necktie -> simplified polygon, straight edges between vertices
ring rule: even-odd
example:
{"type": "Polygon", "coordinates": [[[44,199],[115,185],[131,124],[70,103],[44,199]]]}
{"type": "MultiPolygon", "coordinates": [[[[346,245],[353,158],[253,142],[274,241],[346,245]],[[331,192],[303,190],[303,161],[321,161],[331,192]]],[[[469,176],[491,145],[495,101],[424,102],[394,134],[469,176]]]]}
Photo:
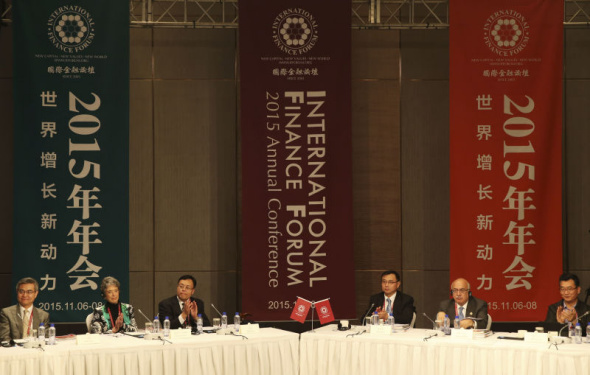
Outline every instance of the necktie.
{"type": "MultiPolygon", "coordinates": [[[[181,301],[180,303],[181,311],[181,315],[184,309],[184,302],[181,301]]],[[[185,319],[186,320],[182,323],[182,327],[185,328],[187,324],[187,320],[185,319]]]]}
{"type": "Polygon", "coordinates": [[[22,337],[25,338],[27,338],[28,334],[29,322],[30,314],[29,316],[29,311],[26,309],[25,308],[23,315],[23,333],[22,337]]]}
{"type": "Polygon", "coordinates": [[[459,319],[462,320],[465,318],[463,312],[464,307],[462,306],[460,307],[459,308],[459,319]]]}
{"type": "Polygon", "coordinates": [[[391,299],[389,298],[387,298],[387,303],[386,310],[388,314],[392,312],[391,309],[391,299]]]}

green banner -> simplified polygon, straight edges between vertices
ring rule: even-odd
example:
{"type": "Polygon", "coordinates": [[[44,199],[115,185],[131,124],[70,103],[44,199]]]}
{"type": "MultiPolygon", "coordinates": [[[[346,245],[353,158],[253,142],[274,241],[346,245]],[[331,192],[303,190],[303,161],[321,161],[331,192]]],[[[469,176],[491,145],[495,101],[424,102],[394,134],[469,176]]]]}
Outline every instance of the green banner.
{"type": "Polygon", "coordinates": [[[14,241],[13,280],[31,275],[39,282],[40,292],[35,302],[36,306],[50,313],[51,321],[60,322],[80,321],[103,301],[100,294],[101,278],[114,275],[121,283],[121,301],[128,301],[128,150],[129,128],[129,2],[118,0],[14,0],[13,6],[14,80],[14,241]]]}

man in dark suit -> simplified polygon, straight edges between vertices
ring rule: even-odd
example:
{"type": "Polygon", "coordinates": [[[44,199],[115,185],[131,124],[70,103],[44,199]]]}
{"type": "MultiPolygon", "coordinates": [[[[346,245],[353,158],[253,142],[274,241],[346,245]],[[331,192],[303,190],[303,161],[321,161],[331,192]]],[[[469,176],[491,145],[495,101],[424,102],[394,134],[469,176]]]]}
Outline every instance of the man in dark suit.
{"type": "Polygon", "coordinates": [[[204,310],[204,302],[200,299],[192,297],[195,292],[197,283],[195,278],[190,275],[183,275],[178,279],[177,290],[177,294],[169,298],[162,300],[159,304],[159,317],[161,321],[167,316],[169,317],[171,329],[183,327],[196,327],[197,318],[198,314],[202,314],[203,326],[211,326],[210,322],[204,310]]]}
{"type": "Polygon", "coordinates": [[[476,328],[485,329],[487,325],[488,315],[487,302],[472,296],[469,283],[466,279],[458,278],[451,285],[451,293],[452,299],[445,300],[441,302],[437,316],[437,321],[442,324],[445,314],[449,316],[452,324],[456,316],[460,316],[460,328],[476,328]]]}
{"type": "Polygon", "coordinates": [[[387,321],[389,313],[393,314],[396,324],[411,324],[415,310],[413,297],[403,293],[398,289],[401,285],[401,280],[399,274],[395,271],[390,270],[382,273],[381,278],[381,282],[382,292],[371,296],[369,303],[369,307],[365,313],[365,317],[369,312],[377,311],[380,319],[387,321]]]}
{"type": "MultiPolygon", "coordinates": [[[[559,279],[559,289],[562,299],[548,307],[545,323],[563,324],[570,323],[574,324],[578,323],[578,318],[590,310],[590,307],[580,300],[578,297],[581,292],[581,289],[579,279],[577,275],[569,273],[563,273],[559,279]]],[[[582,326],[582,330],[584,331],[589,319],[588,315],[580,319],[580,325],[582,326]]]]}
{"type": "Polygon", "coordinates": [[[2,309],[0,313],[0,340],[7,341],[21,339],[27,336],[32,335],[32,331],[37,329],[42,322],[47,328],[49,325],[49,314],[46,312],[33,306],[35,300],[39,291],[39,287],[37,282],[34,278],[27,277],[18,281],[16,288],[18,304],[2,309]]]}

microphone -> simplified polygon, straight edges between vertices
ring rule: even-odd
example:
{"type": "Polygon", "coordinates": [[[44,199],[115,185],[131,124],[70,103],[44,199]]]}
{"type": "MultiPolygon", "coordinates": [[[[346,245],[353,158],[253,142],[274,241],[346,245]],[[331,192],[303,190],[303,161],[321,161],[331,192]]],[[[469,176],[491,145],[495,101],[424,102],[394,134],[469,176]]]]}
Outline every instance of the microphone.
{"type": "Polygon", "coordinates": [[[589,313],[590,315],[590,310],[586,312],[577,318],[578,320],[579,323],[579,320],[583,317],[588,315],[589,313]]]}
{"type": "Polygon", "coordinates": [[[433,326],[433,330],[437,332],[423,339],[426,341],[431,338],[439,335],[443,335],[447,333],[445,332],[443,332],[443,327],[438,328],[437,323],[437,321],[431,319],[427,314],[423,312],[423,316],[427,318],[428,320],[432,322],[433,326]]]}
{"type": "Polygon", "coordinates": [[[361,323],[363,325],[365,325],[366,317],[370,314],[372,310],[375,305],[375,303],[372,303],[363,317],[363,319],[361,323]]]}
{"type": "Polygon", "coordinates": [[[216,312],[217,312],[221,319],[222,315],[219,311],[214,305],[212,302],[211,305],[216,312]]]}
{"type": "MultiPolygon", "coordinates": [[[[580,319],[589,314],[590,314],[590,311],[587,311],[587,312],[578,317],[577,318],[577,319],[579,323],[580,319]]],[[[567,323],[559,330],[558,335],[559,336],[561,336],[561,332],[562,332],[564,328],[568,327],[569,323],[567,323]]]]}
{"type": "Polygon", "coordinates": [[[142,310],[138,308],[138,312],[145,318],[147,322],[151,322],[151,320],[141,311],[142,310]]]}
{"type": "Polygon", "coordinates": [[[434,328],[435,327],[436,327],[437,324],[436,321],[432,320],[425,312],[423,312],[423,316],[427,318],[428,320],[432,322],[434,328]]]}
{"type": "Polygon", "coordinates": [[[569,323],[567,323],[559,330],[558,335],[559,336],[561,336],[561,334],[564,328],[568,327],[569,323]]]}

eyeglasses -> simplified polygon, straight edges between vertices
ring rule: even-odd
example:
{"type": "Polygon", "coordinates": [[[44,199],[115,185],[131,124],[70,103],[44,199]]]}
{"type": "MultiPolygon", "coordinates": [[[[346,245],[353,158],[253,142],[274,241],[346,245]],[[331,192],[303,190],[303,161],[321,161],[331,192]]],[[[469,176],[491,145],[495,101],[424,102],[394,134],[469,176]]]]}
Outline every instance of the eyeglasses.
{"type": "Polygon", "coordinates": [[[398,282],[399,281],[386,280],[382,280],[382,284],[392,285],[398,282]]]}
{"type": "Polygon", "coordinates": [[[565,287],[561,287],[559,288],[560,292],[560,293],[571,292],[573,291],[578,288],[576,287],[569,287],[563,288],[565,287]]]}
{"type": "Polygon", "coordinates": [[[178,289],[180,289],[182,291],[188,290],[192,290],[194,288],[190,286],[180,285],[178,285],[178,289]]]}
{"type": "Polygon", "coordinates": [[[35,290],[29,290],[19,289],[17,292],[22,295],[24,294],[29,295],[31,295],[35,293],[35,290]]]}
{"type": "Polygon", "coordinates": [[[455,294],[460,292],[461,293],[465,293],[469,292],[469,289],[466,289],[463,288],[459,289],[451,289],[452,293],[455,294]]]}

